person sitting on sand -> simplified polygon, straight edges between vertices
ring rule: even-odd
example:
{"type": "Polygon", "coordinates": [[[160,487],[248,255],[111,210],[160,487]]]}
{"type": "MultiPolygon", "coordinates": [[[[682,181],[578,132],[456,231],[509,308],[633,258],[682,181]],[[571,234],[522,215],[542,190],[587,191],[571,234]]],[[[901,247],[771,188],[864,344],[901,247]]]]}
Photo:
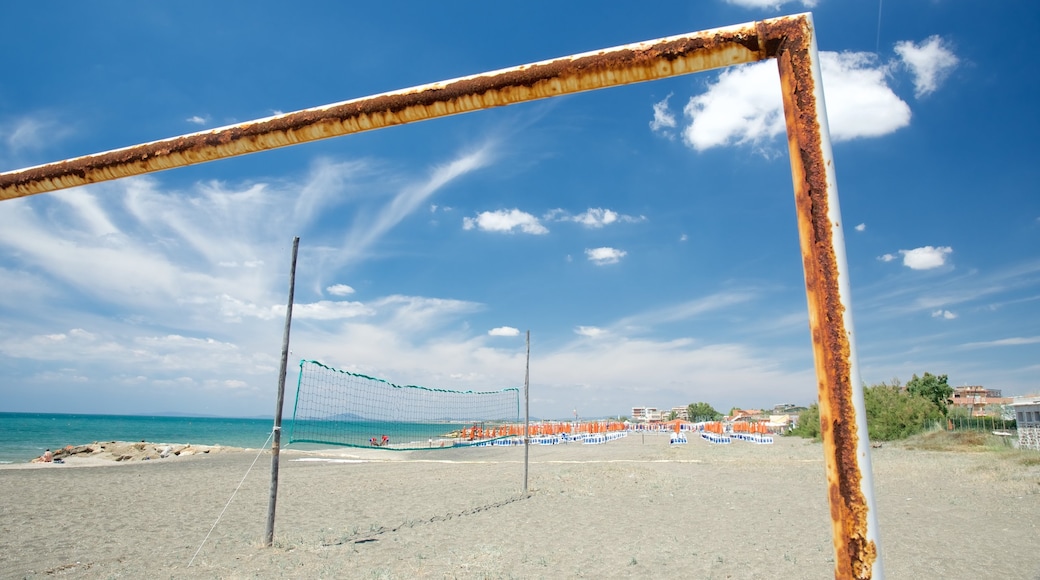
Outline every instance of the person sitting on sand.
{"type": "Polygon", "coordinates": [[[50,449],[46,449],[44,453],[40,459],[42,462],[49,463],[53,462],[53,454],[50,449]]]}
{"type": "Polygon", "coordinates": [[[381,438],[381,446],[385,446],[388,445],[389,441],[389,437],[388,436],[384,434],[381,438]]]}

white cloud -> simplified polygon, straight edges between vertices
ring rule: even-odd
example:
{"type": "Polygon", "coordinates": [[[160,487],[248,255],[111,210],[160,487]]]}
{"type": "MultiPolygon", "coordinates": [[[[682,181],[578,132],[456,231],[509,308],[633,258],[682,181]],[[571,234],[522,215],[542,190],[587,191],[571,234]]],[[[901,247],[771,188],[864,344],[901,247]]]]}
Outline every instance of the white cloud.
{"type": "Polygon", "coordinates": [[[598,265],[603,265],[616,263],[628,253],[625,251],[609,247],[601,247],[597,248],[584,250],[588,260],[598,265]]]}
{"type": "Polygon", "coordinates": [[[764,62],[750,65],[734,67],[724,70],[704,94],[692,97],[684,108],[684,113],[690,123],[683,129],[683,142],[699,151],[732,144],[757,143],[781,134],[785,128],[780,97],[780,85],[775,63],[764,62]]]}
{"type": "Polygon", "coordinates": [[[184,120],[189,123],[199,125],[206,125],[208,121],[205,117],[194,115],[184,120]]]}
{"type": "Polygon", "coordinates": [[[601,328],[592,326],[579,326],[574,329],[575,333],[579,335],[593,338],[598,337],[604,335],[607,331],[601,328]]]}
{"type": "Polygon", "coordinates": [[[942,318],[948,320],[956,319],[958,315],[948,310],[939,309],[932,312],[931,316],[935,318],[942,318]]]}
{"type": "Polygon", "coordinates": [[[862,232],[866,230],[867,228],[866,224],[865,223],[861,223],[857,225],[856,225],[854,229],[858,232],[862,232]]]}
{"type": "Polygon", "coordinates": [[[511,337],[518,336],[520,333],[519,329],[507,326],[500,327],[494,328],[488,331],[488,335],[492,336],[505,337],[511,337]]]}
{"type": "Polygon", "coordinates": [[[946,256],[952,253],[952,247],[941,247],[925,246],[909,250],[902,250],[898,251],[903,255],[903,264],[908,267],[915,270],[924,270],[937,268],[943,266],[946,261],[946,256]]]}
{"type": "Polygon", "coordinates": [[[679,240],[682,242],[684,242],[688,240],[688,238],[687,234],[683,233],[680,237],[679,240]]]}
{"type": "Polygon", "coordinates": [[[327,287],[326,290],[329,294],[336,296],[346,296],[355,293],[355,289],[349,285],[343,284],[336,284],[327,287]]]}
{"type": "Polygon", "coordinates": [[[672,130],[677,127],[677,122],[674,114],[670,111],[668,103],[671,93],[661,101],[653,104],[653,119],[649,125],[652,131],[663,135],[669,138],[674,138],[674,133],[672,130]]]}
{"type": "Polygon", "coordinates": [[[608,209],[596,208],[591,208],[584,213],[574,217],[574,221],[591,228],[600,228],[604,226],[618,221],[619,217],[618,213],[608,209]]]}
{"type": "Polygon", "coordinates": [[[937,35],[933,35],[919,45],[909,41],[903,41],[896,43],[894,49],[914,77],[915,97],[920,98],[934,92],[949,75],[960,61],[944,44],[943,40],[937,35]]]}
{"type": "MultiPolygon", "coordinates": [[[[684,143],[701,152],[714,147],[734,145],[760,145],[785,132],[785,125],[779,79],[775,63],[766,61],[725,69],[705,93],[691,98],[683,110],[688,122],[683,131],[684,143]]],[[[874,54],[847,52],[820,52],[820,59],[831,138],[840,141],[885,135],[909,124],[911,115],[909,106],[891,90],[886,81],[887,67],[878,64],[874,54]]]]}
{"type": "Polygon", "coordinates": [[[897,256],[893,255],[895,254],[885,254],[876,258],[880,261],[885,262],[889,262],[893,261],[897,259],[897,256]]]}
{"type": "Polygon", "coordinates": [[[487,212],[482,212],[475,218],[463,218],[463,229],[467,230],[478,229],[485,231],[511,233],[518,229],[524,233],[536,235],[547,234],[549,230],[540,223],[537,217],[514,208],[510,210],[502,210],[487,212]]]}

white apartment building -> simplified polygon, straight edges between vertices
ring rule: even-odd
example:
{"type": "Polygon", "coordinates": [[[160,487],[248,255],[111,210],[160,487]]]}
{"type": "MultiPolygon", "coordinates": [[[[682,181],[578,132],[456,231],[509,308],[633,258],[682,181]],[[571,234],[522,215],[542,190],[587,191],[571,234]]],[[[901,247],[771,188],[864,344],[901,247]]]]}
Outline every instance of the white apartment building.
{"type": "Polygon", "coordinates": [[[630,417],[633,422],[640,422],[661,421],[661,411],[653,407],[633,407],[632,412],[630,417]]]}
{"type": "Polygon", "coordinates": [[[1035,396],[1015,397],[1012,407],[1014,409],[1017,426],[1020,448],[1040,450],[1040,395],[1035,396]]]}

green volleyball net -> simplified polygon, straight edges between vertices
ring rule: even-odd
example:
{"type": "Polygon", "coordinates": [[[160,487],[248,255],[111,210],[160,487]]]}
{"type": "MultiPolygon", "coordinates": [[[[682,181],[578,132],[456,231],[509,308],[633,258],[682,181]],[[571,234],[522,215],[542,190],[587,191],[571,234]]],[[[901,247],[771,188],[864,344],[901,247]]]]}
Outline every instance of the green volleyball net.
{"type": "Polygon", "coordinates": [[[410,385],[400,386],[381,379],[336,369],[315,361],[301,360],[293,418],[289,433],[289,443],[316,443],[342,446],[407,450],[486,445],[519,437],[522,432],[520,420],[520,389],[511,388],[495,391],[455,391],[410,385]]]}

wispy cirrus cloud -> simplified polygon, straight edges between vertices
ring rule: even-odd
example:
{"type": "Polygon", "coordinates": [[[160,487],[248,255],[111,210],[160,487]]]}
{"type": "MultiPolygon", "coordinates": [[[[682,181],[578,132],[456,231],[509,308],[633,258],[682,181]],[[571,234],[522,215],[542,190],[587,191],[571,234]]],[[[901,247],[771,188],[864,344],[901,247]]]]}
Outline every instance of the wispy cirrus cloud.
{"type": "Polygon", "coordinates": [[[0,125],[0,137],[9,150],[16,152],[24,150],[39,150],[50,144],[63,139],[71,134],[71,130],[64,124],[60,123],[57,119],[42,115],[40,116],[25,116],[0,125]]]}
{"type": "Polygon", "coordinates": [[[973,342],[966,343],[960,346],[965,349],[1020,346],[1040,344],[1040,336],[1034,336],[1030,337],[1013,337],[989,341],[973,342]]]}
{"type": "Polygon", "coordinates": [[[486,144],[470,153],[461,155],[449,162],[435,167],[426,179],[403,187],[383,206],[375,214],[355,221],[343,244],[344,251],[338,256],[338,264],[343,265],[363,258],[369,247],[407,216],[426,203],[431,196],[452,182],[491,163],[493,158],[491,144],[486,144]]]}
{"type": "Polygon", "coordinates": [[[735,292],[719,292],[684,302],[673,304],[666,307],[648,310],[621,318],[616,324],[616,328],[637,329],[646,329],[665,324],[687,320],[713,312],[722,311],[747,302],[754,300],[757,294],[751,291],[737,291],[735,292]]]}
{"type": "Polygon", "coordinates": [[[631,216],[619,213],[613,210],[604,208],[590,208],[580,214],[572,214],[561,208],[557,208],[549,211],[543,216],[546,221],[575,222],[589,228],[600,228],[617,223],[632,223],[646,221],[646,216],[631,216]]]}

